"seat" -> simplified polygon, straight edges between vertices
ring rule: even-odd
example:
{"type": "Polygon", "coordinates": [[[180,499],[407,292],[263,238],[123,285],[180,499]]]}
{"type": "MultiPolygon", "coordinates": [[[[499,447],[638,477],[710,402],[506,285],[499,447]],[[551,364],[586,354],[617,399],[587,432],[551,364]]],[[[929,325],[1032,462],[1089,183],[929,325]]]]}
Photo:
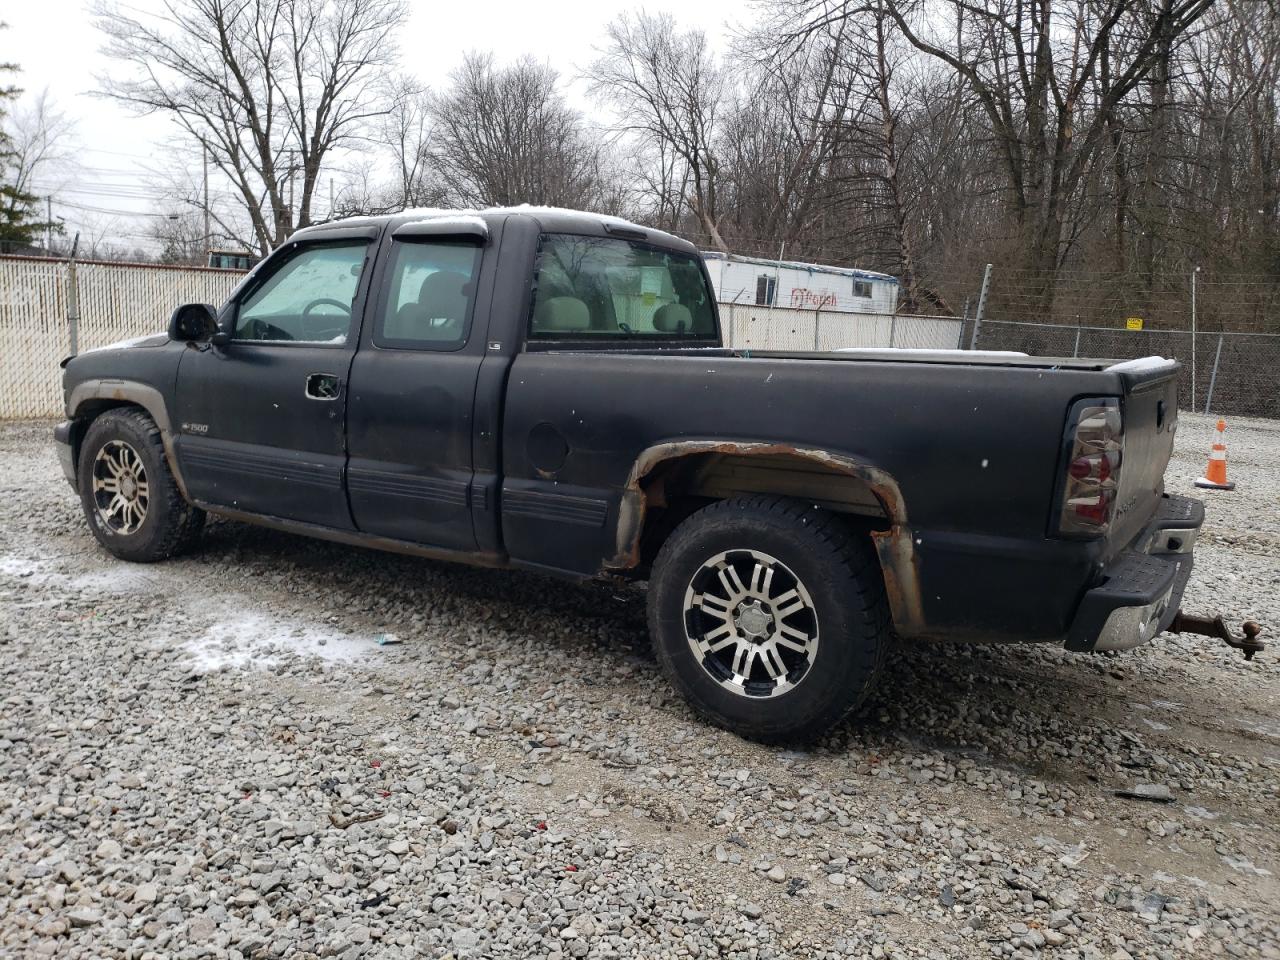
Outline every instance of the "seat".
{"type": "Polygon", "coordinates": [[[385,326],[384,335],[391,339],[443,342],[457,341],[462,338],[468,304],[469,280],[465,275],[452,271],[437,271],[428,275],[421,284],[417,300],[404,303],[385,326]]]}
{"type": "Polygon", "coordinates": [[[535,310],[532,327],[534,333],[555,333],[591,330],[590,312],[585,302],[579,298],[568,296],[555,296],[540,302],[535,310]]]}

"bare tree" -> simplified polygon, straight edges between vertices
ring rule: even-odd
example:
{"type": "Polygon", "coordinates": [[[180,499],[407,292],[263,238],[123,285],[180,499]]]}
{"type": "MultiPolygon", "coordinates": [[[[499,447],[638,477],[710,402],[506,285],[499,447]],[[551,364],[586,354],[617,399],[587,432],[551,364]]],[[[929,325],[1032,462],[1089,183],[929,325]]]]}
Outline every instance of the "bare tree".
{"type": "Polygon", "coordinates": [[[927,9],[919,0],[885,0],[886,8],[909,43],[957,72],[982,107],[1007,181],[1007,201],[1043,304],[1052,304],[1054,278],[1061,264],[1067,212],[1106,137],[1108,116],[1130,96],[1210,7],[1214,0],[1077,0],[1062,11],[1053,0],[996,0],[981,6],[958,0],[927,9]],[[1110,65],[1105,84],[1097,84],[1103,59],[1110,65]],[[1098,101],[1090,106],[1084,100],[1095,89],[1098,101]],[[938,7],[948,10],[948,20],[937,15],[938,7]]]}
{"type": "Polygon", "coordinates": [[[679,32],[671,16],[641,14],[621,16],[608,27],[608,45],[586,74],[594,92],[619,112],[622,129],[636,140],[637,145],[662,165],[662,207],[687,205],[710,241],[719,250],[728,251],[720,232],[718,194],[721,183],[721,162],[717,149],[717,119],[725,100],[726,75],[709,50],[705,35],[698,31],[679,32]]]}
{"type": "Polygon", "coordinates": [[[172,118],[191,141],[207,151],[212,163],[231,183],[258,250],[265,255],[295,228],[309,224],[323,165],[338,151],[367,133],[372,122],[388,110],[385,102],[375,96],[376,83],[389,69],[397,56],[395,38],[408,13],[402,0],[166,0],[160,12],[151,16],[114,0],[96,0],[97,27],[108,37],[104,52],[123,66],[118,74],[100,78],[104,94],[146,113],[161,113],[172,118]]]}
{"type": "Polygon", "coordinates": [[[377,140],[389,148],[395,165],[395,180],[383,201],[368,200],[372,205],[398,209],[414,206],[426,206],[440,202],[440,188],[429,182],[430,147],[433,125],[429,107],[429,91],[411,76],[400,76],[393,80],[387,92],[390,107],[378,126],[377,140]]]}
{"type": "Polygon", "coordinates": [[[557,88],[558,75],[554,69],[526,57],[507,67],[497,67],[491,54],[468,54],[446,90],[429,98],[427,108],[435,126],[426,163],[448,202],[468,206],[505,205],[518,203],[578,207],[598,207],[603,194],[601,149],[582,116],[567,104],[557,88]]]}
{"type": "Polygon", "coordinates": [[[818,34],[800,48],[774,47],[766,34],[754,34],[739,40],[737,54],[745,67],[734,72],[737,83],[719,138],[724,183],[720,206],[731,211],[733,240],[739,244],[749,236],[767,244],[776,240],[775,252],[808,250],[816,256],[818,247],[831,239],[829,214],[841,189],[832,174],[856,99],[860,97],[841,52],[843,27],[839,25],[829,34],[818,34]]]}
{"type": "Polygon", "coordinates": [[[159,244],[160,250],[156,257],[159,263],[206,266],[207,262],[205,255],[210,243],[205,236],[201,213],[195,211],[189,211],[176,215],[159,215],[152,220],[148,232],[151,239],[159,244]]]}
{"type": "MultiPolygon", "coordinates": [[[[1213,0],[972,0],[778,0],[773,9],[781,42],[799,43],[842,22],[864,23],[885,17],[913,49],[950,72],[976,109],[964,137],[987,144],[993,171],[999,172],[1010,249],[1018,251],[1018,267],[1025,272],[1042,308],[1053,304],[1054,277],[1082,232],[1089,228],[1096,206],[1082,201],[1098,179],[1098,164],[1109,142],[1114,144],[1123,111],[1132,105],[1144,83],[1176,54],[1179,46],[1212,5],[1213,0]]],[[[1158,181],[1161,174],[1152,168],[1149,180],[1158,181]]]]}

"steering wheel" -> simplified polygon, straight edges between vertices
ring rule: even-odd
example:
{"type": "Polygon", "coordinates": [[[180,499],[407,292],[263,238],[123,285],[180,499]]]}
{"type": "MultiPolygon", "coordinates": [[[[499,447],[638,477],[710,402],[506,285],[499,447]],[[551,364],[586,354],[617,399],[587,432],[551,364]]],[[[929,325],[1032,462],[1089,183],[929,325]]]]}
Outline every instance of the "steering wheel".
{"type": "Polygon", "coordinates": [[[336,307],[343,311],[349,320],[351,313],[351,305],[332,298],[321,298],[308,303],[302,312],[302,316],[308,317],[314,309],[320,306],[327,305],[336,307]]]}
{"type": "Polygon", "coordinates": [[[251,318],[245,325],[240,332],[244,339],[265,341],[287,341],[296,339],[291,333],[277,326],[259,318],[251,318]]]}

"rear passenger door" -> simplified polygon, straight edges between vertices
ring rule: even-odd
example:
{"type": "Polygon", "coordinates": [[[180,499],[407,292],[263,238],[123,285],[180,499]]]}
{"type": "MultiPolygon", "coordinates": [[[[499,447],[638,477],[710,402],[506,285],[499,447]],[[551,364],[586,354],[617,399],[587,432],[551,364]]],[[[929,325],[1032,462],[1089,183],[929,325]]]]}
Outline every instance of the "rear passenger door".
{"type": "Polygon", "coordinates": [[[471,513],[473,502],[473,405],[478,373],[485,353],[485,330],[493,257],[484,257],[488,230],[427,221],[398,228],[390,239],[375,282],[377,293],[351,369],[348,405],[348,498],[359,531],[448,549],[473,550],[477,546],[471,513]]]}

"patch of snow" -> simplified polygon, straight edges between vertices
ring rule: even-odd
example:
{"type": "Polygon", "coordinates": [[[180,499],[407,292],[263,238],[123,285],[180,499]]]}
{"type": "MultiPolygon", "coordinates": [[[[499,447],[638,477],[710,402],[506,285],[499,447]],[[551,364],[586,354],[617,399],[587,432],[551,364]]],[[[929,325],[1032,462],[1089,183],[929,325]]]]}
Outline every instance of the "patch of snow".
{"type": "Polygon", "coordinates": [[[1271,876],[1271,871],[1265,868],[1259,867],[1246,857],[1241,857],[1237,858],[1225,854],[1222,858],[1227,865],[1238,872],[1262,877],[1271,876]]]}
{"type": "Polygon", "coordinates": [[[0,558],[0,576],[19,578],[33,577],[39,569],[39,565],[30,560],[12,555],[6,555],[0,558]]]}
{"type": "Polygon", "coordinates": [[[135,564],[118,561],[112,563],[105,569],[70,575],[58,575],[69,589],[80,591],[103,593],[117,595],[142,592],[153,589],[156,584],[156,576],[135,564]]]}
{"type": "Polygon", "coordinates": [[[198,672],[214,672],[232,669],[271,669],[288,656],[310,657],[329,662],[350,663],[367,655],[375,642],[374,636],[355,636],[323,625],[282,619],[253,609],[247,600],[241,598],[228,606],[236,609],[235,613],[223,615],[202,633],[183,644],[193,668],[198,672]]]}
{"type": "Polygon", "coordinates": [[[1187,806],[1183,808],[1185,812],[1196,819],[1209,821],[1218,819],[1220,814],[1199,806],[1187,806]]]}
{"type": "Polygon", "coordinates": [[[293,340],[287,342],[304,345],[344,345],[347,341],[347,334],[341,334],[328,340],[293,340]]]}
{"type": "Polygon", "coordinates": [[[1177,361],[1157,356],[1149,356],[1114,364],[1106,368],[1110,372],[1141,373],[1167,369],[1175,365],[1177,361]]]}
{"type": "MultiPolygon", "coordinates": [[[[395,218],[408,217],[417,220],[439,220],[449,218],[457,218],[470,224],[477,219],[483,224],[482,217],[488,215],[578,215],[594,218],[604,223],[650,231],[654,229],[615,216],[559,207],[520,204],[512,206],[479,208],[456,208],[412,207],[388,215],[395,218]]],[[[329,222],[323,226],[331,226],[338,223],[355,226],[382,220],[381,216],[357,216],[329,222]]]]}
{"type": "Polygon", "coordinates": [[[106,566],[84,572],[56,570],[52,561],[7,554],[0,557],[0,576],[27,580],[38,585],[67,590],[118,595],[150,589],[154,585],[153,576],[146,568],[120,561],[106,560],[106,566]]]}
{"type": "Polygon", "coordinates": [[[483,236],[488,237],[488,226],[486,221],[477,215],[443,212],[420,216],[406,223],[428,223],[446,230],[475,231],[483,236]]]}

